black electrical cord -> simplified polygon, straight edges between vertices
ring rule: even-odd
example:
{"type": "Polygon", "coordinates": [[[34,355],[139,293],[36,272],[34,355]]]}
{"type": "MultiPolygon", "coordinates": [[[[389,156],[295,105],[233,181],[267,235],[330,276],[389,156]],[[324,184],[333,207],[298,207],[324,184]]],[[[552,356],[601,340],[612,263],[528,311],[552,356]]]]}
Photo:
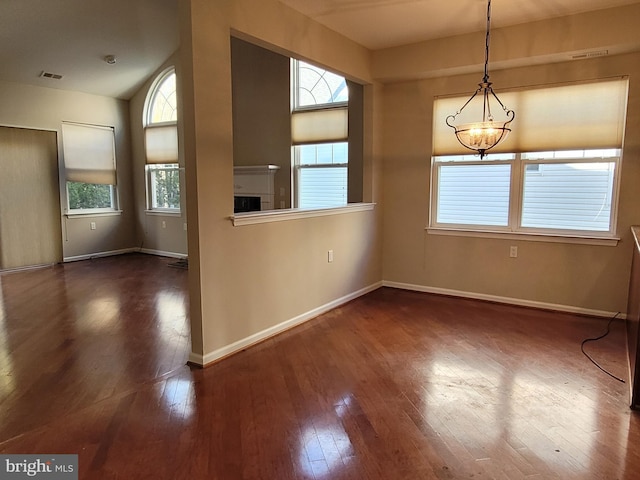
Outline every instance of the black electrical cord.
{"type": "Polygon", "coordinates": [[[599,336],[594,338],[590,338],[583,340],[581,346],[581,350],[584,355],[600,370],[614,379],[622,383],[626,381],[614,375],[599,365],[584,349],[584,345],[589,342],[592,342],[600,340],[606,337],[610,332],[610,327],[612,323],[618,316],[621,313],[619,312],[612,317],[610,319],[607,325],[607,329],[605,333],[599,336]]]}

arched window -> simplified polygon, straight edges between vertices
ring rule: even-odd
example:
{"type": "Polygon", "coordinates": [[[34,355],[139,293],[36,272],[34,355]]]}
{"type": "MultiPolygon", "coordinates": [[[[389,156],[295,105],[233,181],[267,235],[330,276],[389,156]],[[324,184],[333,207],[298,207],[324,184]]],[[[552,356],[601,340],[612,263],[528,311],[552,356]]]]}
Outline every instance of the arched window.
{"type": "Polygon", "coordinates": [[[155,210],[180,211],[180,184],[178,148],[177,119],[178,112],[175,69],[172,67],[161,73],[156,79],[149,90],[143,121],[145,125],[145,142],[148,209],[155,210]]]}
{"type": "Polygon", "coordinates": [[[174,68],[170,68],[159,75],[151,89],[146,114],[146,125],[170,122],[177,123],[177,106],[176,83],[176,76],[174,68]]]}

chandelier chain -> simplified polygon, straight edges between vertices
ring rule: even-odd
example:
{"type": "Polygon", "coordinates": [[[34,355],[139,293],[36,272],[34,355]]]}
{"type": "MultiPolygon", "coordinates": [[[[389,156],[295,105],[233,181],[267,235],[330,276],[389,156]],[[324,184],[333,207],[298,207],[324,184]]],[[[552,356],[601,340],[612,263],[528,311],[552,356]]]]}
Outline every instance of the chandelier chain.
{"type": "Polygon", "coordinates": [[[487,22],[485,44],[485,58],[484,73],[483,82],[486,83],[489,81],[488,66],[489,59],[490,41],[490,31],[491,9],[491,0],[488,0],[487,13],[487,22]]]}
{"type": "Polygon", "coordinates": [[[491,15],[491,0],[487,0],[484,76],[482,82],[477,86],[479,87],[455,114],[447,116],[445,120],[446,124],[455,130],[455,134],[459,143],[466,148],[476,151],[482,160],[488,151],[504,140],[511,130],[509,126],[515,117],[515,112],[507,108],[497,96],[494,91],[489,80],[489,74],[488,70],[490,43],[491,15]],[[457,125],[453,124],[462,112],[476,97],[481,97],[482,114],[481,121],[457,125]],[[494,99],[506,114],[506,121],[495,121],[492,113],[491,103],[494,99]]]}

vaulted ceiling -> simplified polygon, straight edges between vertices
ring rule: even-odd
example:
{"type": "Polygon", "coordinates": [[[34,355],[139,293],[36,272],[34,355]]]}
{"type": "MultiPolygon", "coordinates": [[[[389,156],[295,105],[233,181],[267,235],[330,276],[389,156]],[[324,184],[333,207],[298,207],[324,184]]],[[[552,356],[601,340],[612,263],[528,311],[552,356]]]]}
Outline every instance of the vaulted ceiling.
{"type": "Polygon", "coordinates": [[[141,85],[180,45],[177,18],[177,0],[3,0],[0,5],[0,80],[89,93],[128,99],[141,85]],[[61,75],[61,79],[40,77],[43,72],[61,75]],[[115,55],[116,63],[111,65],[104,61],[106,55],[115,55]]]}
{"type": "MultiPolygon", "coordinates": [[[[177,0],[3,0],[0,4],[0,80],[73,90],[119,98],[129,98],[159,65],[179,48],[177,0]],[[62,75],[60,80],[41,77],[42,72],[62,75]],[[116,64],[104,62],[107,55],[116,56],[116,64]]],[[[487,0],[279,0],[284,3],[332,29],[373,50],[431,39],[485,30],[487,0]]],[[[499,27],[636,3],[631,0],[492,0],[492,27],[499,27]]]]}

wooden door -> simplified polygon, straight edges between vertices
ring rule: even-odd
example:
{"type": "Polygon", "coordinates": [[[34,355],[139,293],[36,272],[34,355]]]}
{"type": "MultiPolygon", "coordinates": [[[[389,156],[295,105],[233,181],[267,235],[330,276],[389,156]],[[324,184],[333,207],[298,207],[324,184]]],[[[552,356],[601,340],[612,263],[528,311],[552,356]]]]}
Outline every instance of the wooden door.
{"type": "Polygon", "coordinates": [[[0,269],[7,269],[56,263],[62,261],[62,240],[56,132],[6,127],[0,127],[0,269]]]}

